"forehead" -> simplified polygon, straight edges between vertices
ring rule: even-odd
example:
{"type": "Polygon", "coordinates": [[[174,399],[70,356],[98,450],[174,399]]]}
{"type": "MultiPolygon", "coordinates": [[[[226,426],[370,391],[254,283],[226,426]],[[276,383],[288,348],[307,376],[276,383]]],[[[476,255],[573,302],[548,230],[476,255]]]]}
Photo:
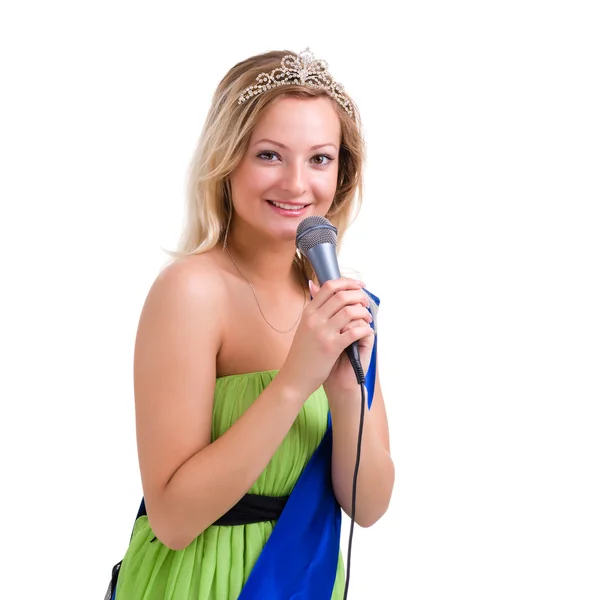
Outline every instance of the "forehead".
{"type": "Polygon", "coordinates": [[[339,117],[331,99],[326,96],[319,96],[310,98],[284,97],[277,99],[264,110],[251,135],[251,143],[265,137],[279,141],[285,144],[285,141],[293,141],[299,144],[305,143],[309,146],[331,142],[338,143],[341,135],[341,126],[339,117]]]}

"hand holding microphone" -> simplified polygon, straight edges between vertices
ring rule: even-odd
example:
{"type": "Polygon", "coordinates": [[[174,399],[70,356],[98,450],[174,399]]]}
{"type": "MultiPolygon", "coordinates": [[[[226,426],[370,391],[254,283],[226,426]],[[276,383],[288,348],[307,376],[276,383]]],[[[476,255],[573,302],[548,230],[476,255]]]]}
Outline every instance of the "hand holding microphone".
{"type": "Polygon", "coordinates": [[[293,381],[301,383],[306,397],[318,389],[328,377],[333,367],[346,347],[372,332],[369,323],[371,316],[367,308],[369,302],[361,287],[360,283],[352,279],[341,278],[328,281],[305,309],[298,326],[287,357],[281,371],[286,373],[293,381]],[[359,325],[352,325],[357,320],[359,325]]]}
{"type": "Polygon", "coordinates": [[[336,253],[337,230],[325,217],[312,216],[303,220],[297,228],[296,246],[310,262],[317,276],[321,288],[304,311],[282,371],[290,375],[295,382],[302,382],[308,395],[318,389],[328,377],[344,349],[350,360],[358,382],[364,382],[364,376],[357,341],[373,334],[369,324],[372,318],[368,310],[369,302],[360,282],[340,276],[336,253]]]}
{"type": "MultiPolygon", "coordinates": [[[[373,319],[369,310],[362,310],[364,317],[355,319],[340,331],[340,335],[352,328],[361,327],[364,335],[350,344],[339,356],[333,366],[327,379],[323,384],[331,401],[341,393],[352,392],[357,389],[358,376],[362,380],[365,376],[369,367],[375,339],[374,332],[370,325],[373,319]],[[353,346],[357,350],[361,368],[357,371],[354,364],[353,346]]],[[[330,280],[322,288],[313,284],[312,294],[315,299],[320,296],[320,290],[334,280],[330,280]]],[[[370,303],[365,292],[361,290],[360,300],[367,309],[370,303]]],[[[346,292],[340,292],[335,295],[338,295],[346,292]]],[[[348,304],[347,308],[352,307],[348,304]]]]}

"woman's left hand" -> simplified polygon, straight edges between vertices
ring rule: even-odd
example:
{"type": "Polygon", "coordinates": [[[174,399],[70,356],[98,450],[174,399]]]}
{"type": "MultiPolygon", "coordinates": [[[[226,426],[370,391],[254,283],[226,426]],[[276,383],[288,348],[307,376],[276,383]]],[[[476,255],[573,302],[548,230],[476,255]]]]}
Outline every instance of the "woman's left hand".
{"type": "MultiPolygon", "coordinates": [[[[340,355],[332,368],[328,377],[323,384],[326,393],[331,400],[335,397],[357,389],[357,380],[352,366],[345,351],[340,355]]],[[[361,363],[365,376],[369,367],[374,343],[374,333],[371,327],[370,334],[357,341],[361,363]]],[[[343,333],[351,328],[364,324],[364,319],[351,321],[340,333],[343,333]]],[[[311,282],[311,293],[313,297],[318,293],[321,287],[311,282]]]]}

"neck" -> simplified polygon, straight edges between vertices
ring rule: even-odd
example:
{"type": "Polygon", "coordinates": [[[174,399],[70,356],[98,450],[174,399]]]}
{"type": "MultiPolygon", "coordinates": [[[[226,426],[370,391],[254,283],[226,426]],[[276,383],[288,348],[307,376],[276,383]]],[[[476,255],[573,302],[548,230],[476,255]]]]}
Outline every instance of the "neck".
{"type": "Polygon", "coordinates": [[[280,287],[283,283],[298,286],[300,281],[298,270],[293,264],[296,252],[295,240],[284,240],[262,239],[257,244],[255,235],[246,235],[237,228],[231,228],[228,234],[226,247],[242,274],[251,284],[263,287],[280,287]]]}

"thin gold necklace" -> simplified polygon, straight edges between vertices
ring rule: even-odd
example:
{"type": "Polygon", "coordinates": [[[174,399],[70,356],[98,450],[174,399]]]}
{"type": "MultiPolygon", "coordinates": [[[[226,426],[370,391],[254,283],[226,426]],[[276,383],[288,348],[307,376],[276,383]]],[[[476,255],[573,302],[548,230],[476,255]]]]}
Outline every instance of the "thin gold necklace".
{"type": "Polygon", "coordinates": [[[284,334],[288,333],[293,330],[299,321],[303,313],[304,309],[306,305],[306,292],[303,286],[303,297],[304,299],[302,308],[300,313],[298,317],[292,326],[288,329],[283,331],[276,328],[268,321],[263,312],[259,302],[255,291],[253,286],[241,272],[239,268],[230,253],[225,242],[224,246],[223,246],[230,258],[233,264],[242,278],[247,282],[251,289],[253,294],[259,310],[265,322],[274,330],[279,333],[284,334]]]}

